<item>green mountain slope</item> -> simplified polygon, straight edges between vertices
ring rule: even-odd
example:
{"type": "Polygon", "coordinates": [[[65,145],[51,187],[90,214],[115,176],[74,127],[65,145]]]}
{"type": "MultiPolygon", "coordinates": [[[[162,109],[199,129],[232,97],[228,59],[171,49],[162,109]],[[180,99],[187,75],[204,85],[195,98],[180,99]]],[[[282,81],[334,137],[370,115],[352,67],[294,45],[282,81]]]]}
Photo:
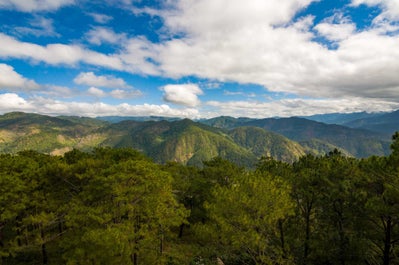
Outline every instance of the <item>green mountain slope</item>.
{"type": "Polygon", "coordinates": [[[246,123],[253,121],[257,120],[256,119],[248,118],[236,118],[228,116],[220,116],[215,118],[205,119],[199,120],[200,123],[210,126],[218,128],[227,129],[231,129],[236,128],[242,126],[246,126],[246,123]]]}
{"type": "Polygon", "coordinates": [[[201,165],[203,161],[208,160],[216,156],[220,156],[235,162],[241,165],[251,165],[256,162],[257,157],[249,151],[235,143],[223,131],[185,119],[185,120],[170,122],[165,121],[155,122],[144,122],[126,121],[108,126],[101,131],[109,135],[108,139],[103,142],[103,145],[119,147],[124,147],[129,146],[137,149],[159,162],[164,162],[171,160],[187,164],[201,165]]]}
{"type": "Polygon", "coordinates": [[[13,153],[27,149],[31,149],[46,153],[58,154],[62,154],[74,148],[86,149],[90,147],[98,144],[104,140],[93,131],[104,125],[104,123],[91,119],[91,123],[87,117],[83,119],[68,117],[70,118],[52,117],[43,115],[14,112],[0,116],[0,153],[13,153]]]}
{"type": "Polygon", "coordinates": [[[236,143],[248,149],[255,155],[259,157],[263,156],[272,157],[278,160],[293,162],[300,158],[302,156],[306,154],[305,149],[299,144],[288,139],[287,138],[277,134],[269,132],[263,129],[255,127],[239,127],[230,131],[229,134],[233,139],[236,143]]]}
{"type": "MultiPolygon", "coordinates": [[[[310,141],[316,139],[319,141],[313,141],[313,144],[320,142],[334,146],[347,151],[351,155],[357,157],[367,157],[373,155],[385,155],[389,153],[389,139],[378,133],[360,129],[349,128],[344,126],[328,124],[312,121],[306,119],[293,117],[294,118],[287,118],[273,119],[275,118],[257,120],[246,123],[246,125],[255,126],[281,134],[294,141],[303,142],[310,141]]],[[[320,149],[315,146],[314,145],[315,149],[320,149]]]]}
{"type": "Polygon", "coordinates": [[[305,153],[324,154],[336,148],[345,154],[360,157],[375,155],[384,155],[389,153],[390,140],[386,139],[378,133],[335,125],[329,125],[301,118],[263,119],[259,120],[244,118],[220,117],[208,120],[209,126],[202,122],[195,122],[187,119],[172,121],[163,120],[157,121],[142,121],[126,120],[116,123],[109,123],[96,119],[76,117],[52,117],[43,115],[14,112],[0,116],[0,153],[13,153],[28,149],[51,154],[62,154],[74,148],[88,150],[97,146],[124,147],[131,147],[141,151],[158,162],[175,161],[186,164],[201,165],[203,161],[219,156],[230,160],[240,165],[251,166],[262,156],[270,156],[280,160],[291,162],[296,160],[305,153]]]}

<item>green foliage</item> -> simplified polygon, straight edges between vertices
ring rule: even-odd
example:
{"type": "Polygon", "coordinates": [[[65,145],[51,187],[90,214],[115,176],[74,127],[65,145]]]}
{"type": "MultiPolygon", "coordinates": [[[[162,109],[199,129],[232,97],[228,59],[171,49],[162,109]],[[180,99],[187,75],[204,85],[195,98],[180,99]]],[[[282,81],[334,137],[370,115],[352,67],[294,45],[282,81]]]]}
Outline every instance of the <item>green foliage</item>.
{"type": "Polygon", "coordinates": [[[1,255],[6,262],[28,262],[79,264],[95,263],[104,264],[137,264],[138,260],[143,264],[163,264],[174,257],[175,253],[167,250],[173,243],[174,234],[171,229],[184,223],[188,213],[176,200],[172,190],[172,179],[170,175],[141,154],[131,149],[103,149],[97,148],[91,153],[82,153],[76,150],[66,154],[65,159],[29,152],[20,153],[16,156],[5,155],[1,156],[0,170],[1,194],[0,214],[1,232],[1,255]]]}
{"type": "MultiPolygon", "coordinates": [[[[367,237],[373,243],[370,247],[370,258],[372,258],[373,264],[395,264],[398,262],[399,250],[396,244],[399,240],[399,169],[395,152],[395,141],[393,144],[393,153],[388,157],[375,157],[362,161],[362,170],[368,174],[365,180],[365,190],[367,193],[367,200],[365,206],[368,219],[366,225],[370,228],[367,237]]],[[[394,136],[394,141],[397,140],[394,136]]]]}
{"type": "Polygon", "coordinates": [[[279,238],[278,222],[291,214],[294,206],[289,196],[289,186],[281,180],[273,178],[270,174],[249,173],[242,174],[233,179],[229,185],[217,185],[212,191],[213,198],[212,202],[206,204],[206,208],[209,212],[210,222],[208,226],[212,234],[218,238],[214,239],[220,244],[220,249],[218,255],[222,257],[227,261],[237,263],[242,259],[251,261],[255,264],[290,264],[289,259],[281,248],[279,238]],[[242,252],[242,256],[236,254],[242,252]]]}
{"type": "Polygon", "coordinates": [[[280,135],[273,133],[267,131],[263,129],[255,127],[240,127],[230,131],[229,134],[234,140],[235,142],[244,147],[247,148],[258,157],[265,156],[274,158],[278,160],[289,162],[293,162],[297,160],[302,156],[305,155],[305,151],[303,147],[296,143],[280,135]]]}
{"type": "MultiPolygon", "coordinates": [[[[282,264],[317,265],[397,264],[399,255],[397,244],[399,240],[399,136],[395,133],[391,147],[391,156],[362,159],[350,158],[335,150],[322,156],[307,154],[291,164],[277,160],[270,156],[259,159],[254,169],[244,167],[222,156],[217,156],[202,162],[202,167],[188,166],[174,161],[159,165],[138,151],[128,148],[93,148],[89,153],[75,149],[60,157],[29,151],[0,155],[0,259],[3,264],[217,264],[217,260],[233,265],[282,264]]],[[[166,131],[179,136],[183,127],[187,132],[201,134],[204,127],[197,127],[192,121],[184,120],[171,130],[170,123],[165,122],[159,130],[164,132],[157,144],[161,145],[169,141],[166,131]]],[[[202,140],[217,139],[222,131],[216,130],[202,140]]],[[[237,130],[237,137],[246,131],[237,130]]],[[[146,129],[153,130],[153,122],[146,129]]],[[[13,114],[20,119],[22,114],[13,114]]],[[[135,130],[142,130],[135,124],[135,130]]]]}

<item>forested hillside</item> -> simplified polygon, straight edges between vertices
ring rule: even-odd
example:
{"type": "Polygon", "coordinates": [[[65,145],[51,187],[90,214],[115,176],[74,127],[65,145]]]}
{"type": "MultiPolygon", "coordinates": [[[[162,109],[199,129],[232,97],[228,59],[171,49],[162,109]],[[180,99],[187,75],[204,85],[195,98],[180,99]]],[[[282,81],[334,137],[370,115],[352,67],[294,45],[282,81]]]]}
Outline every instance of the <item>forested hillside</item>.
{"type": "Polygon", "coordinates": [[[345,155],[360,158],[375,155],[383,156],[389,154],[389,138],[385,134],[342,126],[321,123],[300,118],[262,119],[219,117],[197,122],[186,119],[174,119],[164,120],[160,117],[140,117],[135,120],[123,120],[119,121],[118,117],[112,117],[113,123],[93,118],[61,116],[57,117],[17,112],[0,115],[0,153],[15,153],[26,150],[33,150],[44,153],[56,155],[61,155],[75,148],[84,151],[88,151],[96,147],[132,147],[142,152],[159,163],[164,163],[172,161],[190,165],[202,166],[203,162],[217,156],[234,162],[242,166],[253,167],[261,156],[269,156],[285,162],[292,162],[296,161],[305,154],[322,155],[327,154],[336,148],[345,155]]]}
{"type": "Polygon", "coordinates": [[[62,156],[51,156],[31,151],[0,155],[0,255],[2,264],[169,264],[229,264],[233,265],[284,264],[312,265],[331,264],[399,264],[399,249],[397,243],[399,239],[399,133],[395,133],[391,144],[392,152],[389,156],[375,156],[365,159],[349,158],[336,150],[323,156],[304,155],[291,164],[264,157],[259,160],[255,169],[247,169],[219,157],[205,162],[202,168],[172,162],[161,165],[155,163],[140,153],[131,149],[96,148],[89,152],[73,150],[62,156]]]}
{"type": "Polygon", "coordinates": [[[14,112],[0,116],[0,153],[14,153],[26,150],[35,150],[41,152],[53,154],[62,154],[75,148],[86,150],[98,145],[104,140],[102,136],[94,131],[105,125],[105,123],[96,119],[73,117],[53,117],[42,115],[18,112],[14,112]]]}
{"type": "MultiPolygon", "coordinates": [[[[234,128],[244,127],[258,127],[284,136],[293,141],[298,142],[306,149],[307,153],[320,154],[325,154],[336,148],[342,152],[358,158],[374,155],[387,155],[389,152],[389,138],[395,131],[399,130],[399,124],[392,121],[388,129],[382,123],[381,127],[392,131],[389,135],[376,131],[367,130],[360,128],[352,128],[335,124],[328,124],[298,117],[282,118],[249,119],[247,118],[236,118],[223,116],[199,121],[207,125],[230,130],[234,128]]],[[[389,117],[395,114],[393,113],[389,117]]]]}

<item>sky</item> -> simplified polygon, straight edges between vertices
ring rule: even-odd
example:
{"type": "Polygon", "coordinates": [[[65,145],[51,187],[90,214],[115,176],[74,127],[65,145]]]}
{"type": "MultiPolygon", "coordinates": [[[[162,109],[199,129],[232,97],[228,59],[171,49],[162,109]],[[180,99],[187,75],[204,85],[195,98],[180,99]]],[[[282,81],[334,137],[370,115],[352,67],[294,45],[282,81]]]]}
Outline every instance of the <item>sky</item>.
{"type": "Polygon", "coordinates": [[[0,0],[0,114],[15,111],[31,112],[50,115],[105,116],[157,116],[197,118],[209,118],[223,115],[237,117],[251,117],[256,118],[302,116],[327,113],[375,112],[399,110],[399,0],[147,0],[0,0]]]}

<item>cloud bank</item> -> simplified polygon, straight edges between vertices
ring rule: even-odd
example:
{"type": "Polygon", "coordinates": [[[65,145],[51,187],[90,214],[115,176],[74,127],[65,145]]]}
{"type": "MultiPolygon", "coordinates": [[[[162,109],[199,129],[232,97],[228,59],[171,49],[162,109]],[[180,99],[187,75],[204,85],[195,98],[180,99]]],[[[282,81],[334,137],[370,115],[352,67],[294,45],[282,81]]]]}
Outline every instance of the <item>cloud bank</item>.
{"type": "Polygon", "coordinates": [[[198,118],[199,114],[198,110],[191,108],[176,109],[164,104],[163,105],[147,104],[133,105],[125,103],[114,105],[98,102],[94,103],[71,101],[62,101],[39,97],[25,99],[14,93],[7,93],[3,94],[0,94],[0,113],[4,113],[14,111],[21,111],[39,113],[50,115],[75,115],[91,117],[104,116],[148,116],[152,115],[157,116],[198,118]]]}
{"type": "MultiPolygon", "coordinates": [[[[207,89],[202,90],[198,84],[165,85],[161,88],[163,95],[158,96],[168,103],[182,106],[183,116],[195,108],[204,112],[204,116],[219,113],[248,116],[266,116],[274,111],[276,115],[287,116],[295,114],[306,115],[321,112],[345,112],[367,110],[390,110],[398,107],[399,91],[399,0],[351,0],[345,8],[355,9],[362,5],[373,7],[378,6],[380,11],[367,26],[361,27],[349,16],[338,10],[335,14],[320,21],[310,14],[301,16],[300,13],[317,0],[253,0],[244,3],[239,0],[178,0],[162,2],[160,9],[155,10],[150,7],[132,7],[133,1],[124,3],[133,14],[154,17],[162,21],[162,27],[154,33],[156,38],[125,32],[119,32],[110,26],[90,26],[88,32],[83,32],[81,41],[38,43],[31,42],[0,32],[0,59],[17,59],[26,60],[33,64],[43,63],[51,66],[75,68],[88,65],[90,70],[81,71],[72,81],[76,84],[85,86],[85,92],[97,98],[112,97],[118,99],[130,98],[141,95],[141,91],[135,90],[122,79],[111,75],[96,75],[98,69],[126,72],[135,75],[166,78],[169,84],[173,78],[177,82],[193,77],[213,83],[231,82],[241,84],[256,84],[264,87],[266,91],[293,95],[296,99],[276,100],[270,102],[203,100],[207,93],[207,89]],[[101,48],[108,44],[106,52],[101,48]]],[[[52,11],[76,3],[72,0],[46,0],[36,1],[0,0],[0,8],[17,10],[23,12],[52,11]]],[[[25,91],[40,88],[36,82],[20,75],[10,65],[0,64],[0,88],[8,92],[25,91]]],[[[47,32],[48,36],[57,34],[50,19],[45,19],[37,16],[32,29],[47,32]]],[[[61,111],[79,110],[79,106],[90,103],[70,103],[54,100],[47,111],[55,111],[57,105],[61,111]]],[[[28,107],[40,101],[36,98],[24,99],[15,93],[1,95],[12,99],[13,104],[28,107]]],[[[173,115],[179,111],[163,105],[142,105],[138,111],[148,108],[173,115]]],[[[114,21],[111,16],[94,12],[88,14],[96,23],[103,24],[114,21]]],[[[102,102],[92,108],[101,111],[112,107],[102,102]]],[[[129,111],[138,107],[119,105],[110,111],[116,113],[125,106],[129,111]]],[[[20,32],[30,33],[29,29],[20,28],[20,32]]]]}

